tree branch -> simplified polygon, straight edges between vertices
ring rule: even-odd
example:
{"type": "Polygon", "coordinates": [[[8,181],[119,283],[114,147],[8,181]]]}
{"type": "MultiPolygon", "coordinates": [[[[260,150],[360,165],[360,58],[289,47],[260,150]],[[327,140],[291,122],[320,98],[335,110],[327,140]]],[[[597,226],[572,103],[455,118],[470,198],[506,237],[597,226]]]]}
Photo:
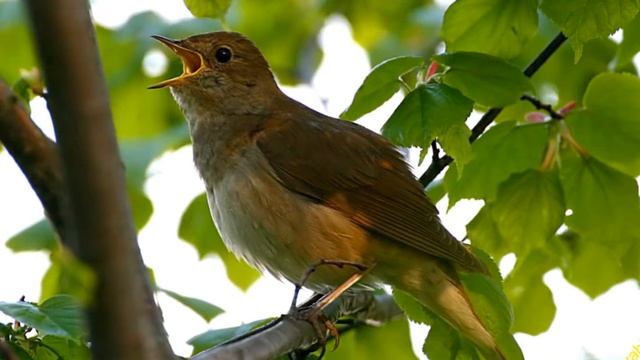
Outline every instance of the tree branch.
{"type": "MultiPolygon", "coordinates": [[[[524,76],[531,77],[568,38],[563,33],[559,33],[523,71],[524,76]]],[[[453,160],[452,156],[446,155],[436,161],[432,162],[425,172],[420,176],[419,180],[424,187],[431,183],[453,160]]],[[[478,138],[501,112],[503,108],[491,108],[485,113],[477,124],[473,127],[469,142],[472,143],[478,138]]]]}
{"type": "MultiPolygon", "coordinates": [[[[264,360],[273,359],[300,349],[311,347],[319,341],[316,331],[308,321],[295,319],[290,316],[283,316],[278,319],[253,332],[248,336],[244,336],[195,355],[191,360],[239,360],[243,359],[264,360]]],[[[328,306],[323,313],[329,319],[334,321],[343,316],[353,316],[359,321],[376,324],[387,322],[404,314],[394,301],[392,295],[374,295],[370,291],[354,294],[346,294],[340,297],[333,303],[328,306]]]]}
{"type": "Polygon", "coordinates": [[[63,214],[63,183],[60,157],[55,143],[45,136],[42,132],[33,122],[18,98],[7,84],[0,80],[0,140],[23,172],[42,204],[49,219],[65,245],[73,250],[77,250],[74,245],[67,242],[67,237],[65,236],[67,223],[63,214]]]}
{"type": "Polygon", "coordinates": [[[80,0],[27,0],[32,27],[48,91],[48,104],[53,120],[63,165],[63,171],[69,202],[69,218],[75,226],[66,235],[78,244],[77,256],[91,267],[97,278],[96,290],[89,311],[91,346],[94,359],[174,359],[152,294],[147,274],[136,241],[136,235],[125,185],[123,166],[118,151],[105,82],[99,59],[95,36],[88,9],[88,2],[80,0]]]}

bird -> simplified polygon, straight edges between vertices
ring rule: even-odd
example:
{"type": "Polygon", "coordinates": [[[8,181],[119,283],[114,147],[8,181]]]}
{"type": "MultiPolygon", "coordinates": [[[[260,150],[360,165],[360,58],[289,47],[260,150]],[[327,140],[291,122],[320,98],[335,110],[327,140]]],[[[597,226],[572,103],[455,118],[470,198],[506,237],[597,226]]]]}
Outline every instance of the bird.
{"type": "MultiPolygon", "coordinates": [[[[487,274],[486,266],[442,225],[436,207],[428,198],[397,147],[382,136],[360,125],[322,114],[288,97],[279,87],[267,61],[255,44],[239,33],[221,31],[195,35],[179,40],[153,36],[176,54],[183,62],[183,74],[154,85],[149,88],[168,88],[187,121],[193,146],[193,161],[204,183],[211,215],[227,248],[237,256],[258,269],[295,283],[302,277],[312,264],[335,261],[360,265],[366,269],[352,290],[375,288],[387,284],[409,294],[473,342],[487,359],[505,359],[495,339],[476,314],[458,276],[459,270],[487,274]]],[[[345,266],[321,266],[303,284],[315,292],[326,293],[343,283],[358,270],[345,266]]]]}

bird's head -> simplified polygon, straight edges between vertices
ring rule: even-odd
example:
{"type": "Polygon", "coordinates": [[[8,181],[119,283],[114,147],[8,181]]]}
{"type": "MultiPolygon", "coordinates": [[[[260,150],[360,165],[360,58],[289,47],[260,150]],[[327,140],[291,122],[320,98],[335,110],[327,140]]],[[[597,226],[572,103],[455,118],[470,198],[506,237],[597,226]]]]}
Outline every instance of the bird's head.
{"type": "Polygon", "coordinates": [[[250,112],[257,111],[268,104],[269,100],[279,91],[267,62],[255,45],[241,34],[230,32],[213,32],[191,36],[182,40],[173,40],[160,36],[152,36],[179,56],[183,64],[183,74],[148,87],[152,89],[170,87],[172,93],[185,112],[191,107],[198,107],[205,104],[209,108],[213,107],[222,112],[245,109],[250,112]]]}

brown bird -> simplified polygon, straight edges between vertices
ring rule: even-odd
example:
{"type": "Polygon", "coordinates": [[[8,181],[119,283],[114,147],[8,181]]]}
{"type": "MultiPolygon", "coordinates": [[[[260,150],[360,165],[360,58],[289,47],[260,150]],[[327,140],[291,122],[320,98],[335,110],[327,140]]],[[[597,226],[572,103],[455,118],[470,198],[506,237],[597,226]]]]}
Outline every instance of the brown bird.
{"type": "MultiPolygon", "coordinates": [[[[456,274],[458,270],[486,272],[482,263],[442,226],[434,205],[430,202],[397,149],[383,137],[359,125],[323,115],[288,97],[279,89],[267,62],[253,43],[238,33],[217,32],[192,36],[180,41],[154,36],[177,54],[183,62],[183,73],[178,77],[161,82],[151,88],[168,87],[187,119],[193,144],[194,161],[205,184],[211,214],[227,247],[238,256],[257,268],[296,283],[311,265],[326,260],[361,264],[369,269],[356,286],[375,287],[385,283],[409,293],[471,340],[488,359],[503,359],[494,339],[476,315],[456,274]]],[[[303,285],[317,292],[329,292],[358,271],[348,267],[322,266],[303,285]]]]}

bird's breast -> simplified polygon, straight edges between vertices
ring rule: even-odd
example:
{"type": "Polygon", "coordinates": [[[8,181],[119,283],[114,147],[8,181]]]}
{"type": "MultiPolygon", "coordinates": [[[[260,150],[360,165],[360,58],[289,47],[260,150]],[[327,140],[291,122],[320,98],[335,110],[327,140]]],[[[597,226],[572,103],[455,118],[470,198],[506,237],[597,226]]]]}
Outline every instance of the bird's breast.
{"type": "MultiPolygon", "coordinates": [[[[255,145],[246,150],[222,176],[218,176],[214,185],[209,187],[208,198],[211,213],[223,240],[230,250],[257,268],[266,270],[278,277],[283,277],[296,283],[311,265],[321,260],[341,260],[367,264],[375,260],[368,256],[369,234],[338,211],[317,203],[282,186],[262,153],[255,145]]],[[[339,285],[354,269],[334,269],[318,269],[307,286],[319,291],[339,285]]]]}

